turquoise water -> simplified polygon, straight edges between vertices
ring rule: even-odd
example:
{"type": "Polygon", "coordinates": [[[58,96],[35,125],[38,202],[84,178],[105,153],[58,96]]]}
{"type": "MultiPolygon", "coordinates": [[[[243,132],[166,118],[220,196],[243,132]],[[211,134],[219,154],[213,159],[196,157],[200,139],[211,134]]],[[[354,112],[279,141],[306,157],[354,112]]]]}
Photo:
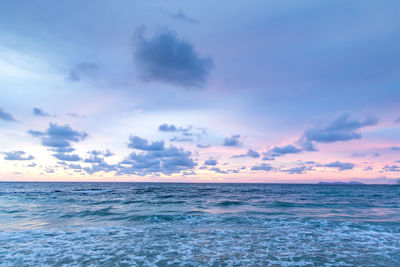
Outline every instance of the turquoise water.
{"type": "Polygon", "coordinates": [[[150,183],[0,183],[0,266],[254,266],[400,266],[400,186],[334,185],[232,184],[172,184],[150,183]]]}

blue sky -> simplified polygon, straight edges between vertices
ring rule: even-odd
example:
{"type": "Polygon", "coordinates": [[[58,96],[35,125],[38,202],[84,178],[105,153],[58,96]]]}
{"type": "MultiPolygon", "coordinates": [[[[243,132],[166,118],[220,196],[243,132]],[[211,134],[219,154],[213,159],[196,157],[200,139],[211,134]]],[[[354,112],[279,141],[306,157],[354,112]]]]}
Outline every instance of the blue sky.
{"type": "Polygon", "coordinates": [[[398,17],[399,3],[395,1],[250,1],[203,1],[199,2],[177,1],[63,1],[2,1],[0,5],[0,88],[2,95],[0,102],[0,174],[2,180],[160,181],[277,182],[312,182],[337,180],[393,183],[400,176],[400,89],[400,21],[398,17]]]}

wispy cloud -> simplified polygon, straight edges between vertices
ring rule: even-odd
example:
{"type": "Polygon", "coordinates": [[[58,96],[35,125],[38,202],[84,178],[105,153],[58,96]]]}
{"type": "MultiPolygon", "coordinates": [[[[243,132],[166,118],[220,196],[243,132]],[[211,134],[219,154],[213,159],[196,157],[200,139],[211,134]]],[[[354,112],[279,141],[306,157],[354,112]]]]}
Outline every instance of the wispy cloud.
{"type": "Polygon", "coordinates": [[[260,170],[269,172],[269,171],[273,170],[273,167],[269,164],[259,164],[261,165],[256,165],[251,167],[251,170],[258,171],[260,170]]]}
{"type": "Polygon", "coordinates": [[[351,163],[336,161],[334,162],[333,162],[322,165],[324,167],[332,168],[336,168],[341,171],[346,170],[350,170],[354,168],[355,166],[355,164],[351,163]]]}
{"type": "Polygon", "coordinates": [[[16,121],[12,115],[8,112],[3,109],[5,108],[0,107],[0,120],[9,121],[16,121]]]}
{"type": "Polygon", "coordinates": [[[93,78],[97,73],[98,71],[98,66],[96,63],[90,62],[82,62],[72,67],[67,77],[67,80],[74,82],[79,82],[82,78],[87,77],[93,78]]]}
{"type": "Polygon", "coordinates": [[[378,119],[374,117],[367,117],[364,121],[356,120],[351,120],[350,115],[346,114],[338,118],[329,124],[324,127],[313,128],[306,130],[303,136],[307,141],[313,141],[321,143],[330,143],[340,141],[349,141],[355,139],[361,139],[362,135],[359,131],[363,127],[376,125],[378,123],[378,119]]]}
{"type": "Polygon", "coordinates": [[[36,107],[35,106],[32,110],[33,115],[43,117],[49,117],[53,115],[48,114],[50,113],[45,112],[41,109],[36,107]]]}
{"type": "Polygon", "coordinates": [[[28,160],[33,160],[34,158],[34,156],[30,155],[26,155],[26,152],[22,151],[12,151],[8,152],[1,152],[5,155],[4,159],[7,160],[23,161],[28,160]]]}
{"type": "Polygon", "coordinates": [[[180,10],[173,12],[161,8],[159,9],[161,13],[175,20],[177,20],[185,23],[194,24],[198,23],[199,22],[195,19],[188,16],[184,11],[180,10]]]}

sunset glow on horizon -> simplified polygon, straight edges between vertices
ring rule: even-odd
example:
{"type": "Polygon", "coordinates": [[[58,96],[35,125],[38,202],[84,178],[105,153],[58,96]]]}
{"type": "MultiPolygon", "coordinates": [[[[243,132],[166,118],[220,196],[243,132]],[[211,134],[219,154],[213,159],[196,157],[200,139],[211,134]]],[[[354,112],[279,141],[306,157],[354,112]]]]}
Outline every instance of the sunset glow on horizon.
{"type": "Polygon", "coordinates": [[[373,184],[396,184],[400,177],[400,42],[398,8],[388,5],[374,5],[372,1],[333,2],[321,1],[302,1],[290,4],[280,1],[224,2],[229,7],[222,18],[213,1],[185,3],[177,1],[125,2],[126,9],[116,8],[111,1],[59,1],[23,2],[4,1],[0,3],[0,137],[0,181],[165,182],[277,183],[359,182],[373,184]]]}

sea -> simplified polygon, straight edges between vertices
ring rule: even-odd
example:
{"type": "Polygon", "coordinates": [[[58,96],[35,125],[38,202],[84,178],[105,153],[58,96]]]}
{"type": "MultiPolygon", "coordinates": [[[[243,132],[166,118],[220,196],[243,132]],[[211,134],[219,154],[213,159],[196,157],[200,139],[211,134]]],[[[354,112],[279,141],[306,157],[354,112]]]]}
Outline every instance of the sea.
{"type": "Polygon", "coordinates": [[[1,182],[0,187],[0,266],[386,266],[400,266],[400,186],[381,185],[289,184],[227,184],[183,183],[15,183],[1,182]]]}

